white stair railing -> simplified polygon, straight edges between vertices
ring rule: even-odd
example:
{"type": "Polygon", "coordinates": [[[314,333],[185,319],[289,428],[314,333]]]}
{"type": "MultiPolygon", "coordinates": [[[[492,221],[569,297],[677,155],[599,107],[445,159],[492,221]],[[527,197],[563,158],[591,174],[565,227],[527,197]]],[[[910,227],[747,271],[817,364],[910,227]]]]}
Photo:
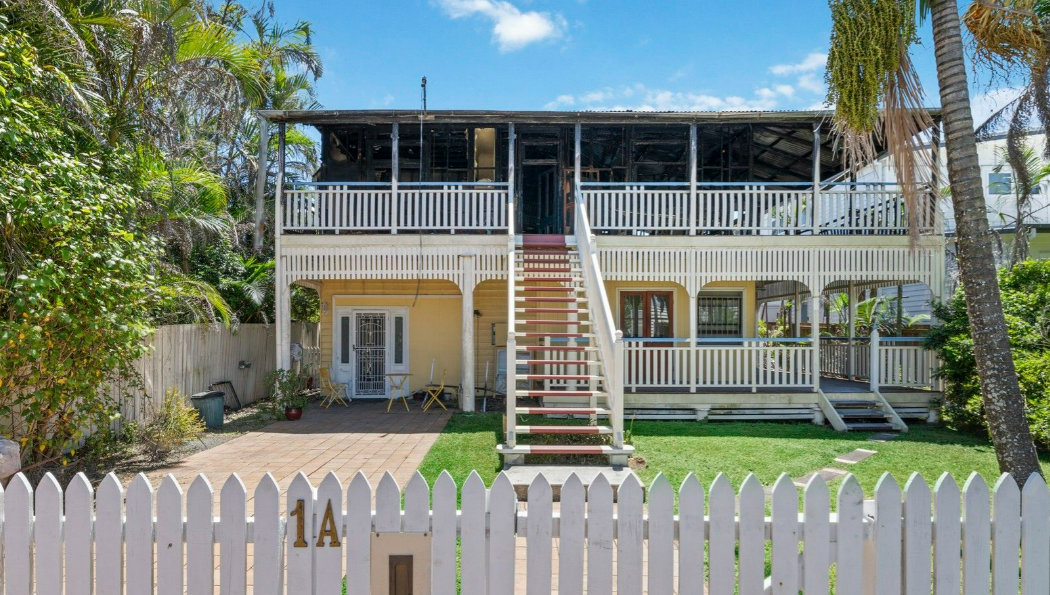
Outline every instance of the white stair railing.
{"type": "Polygon", "coordinates": [[[576,186],[575,235],[581,263],[584,285],[588,298],[588,309],[602,363],[603,382],[612,413],[613,447],[621,448],[624,442],[623,421],[624,345],[622,331],[617,330],[602,276],[586,206],[581,189],[576,186]]]}

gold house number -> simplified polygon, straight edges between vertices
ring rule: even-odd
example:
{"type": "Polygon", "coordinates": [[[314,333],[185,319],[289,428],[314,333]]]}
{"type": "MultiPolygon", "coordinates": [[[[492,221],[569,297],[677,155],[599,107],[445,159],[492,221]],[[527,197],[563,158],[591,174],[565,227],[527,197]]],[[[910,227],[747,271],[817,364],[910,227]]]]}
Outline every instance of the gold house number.
{"type": "MultiPolygon", "coordinates": [[[[329,500],[322,518],[316,547],[323,547],[326,536],[329,540],[328,547],[340,547],[341,543],[338,536],[338,526],[336,522],[331,501],[329,500]]],[[[305,503],[304,499],[298,499],[294,508],[289,514],[296,519],[296,539],[292,547],[303,548],[310,546],[305,537],[305,503]]]]}

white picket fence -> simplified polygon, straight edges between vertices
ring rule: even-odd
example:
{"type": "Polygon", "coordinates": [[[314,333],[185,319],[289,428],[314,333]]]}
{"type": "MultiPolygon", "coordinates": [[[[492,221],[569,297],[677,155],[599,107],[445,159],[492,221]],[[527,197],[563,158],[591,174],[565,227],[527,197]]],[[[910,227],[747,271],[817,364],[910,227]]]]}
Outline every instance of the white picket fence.
{"type": "Polygon", "coordinates": [[[551,485],[540,475],[530,486],[527,510],[518,503],[509,478],[501,473],[488,490],[475,472],[465,481],[461,494],[446,471],[432,490],[417,472],[403,492],[389,473],[374,490],[361,472],[345,486],[331,473],[315,488],[302,472],[295,477],[282,501],[279,486],[268,473],[254,489],[254,516],[247,515],[247,490],[236,474],[223,483],[214,517],[215,494],[207,478],[200,475],[186,491],[169,475],[155,491],[144,475],[137,476],[125,492],[115,475],[107,476],[95,492],[82,474],[64,492],[52,476],[44,477],[35,492],[23,475],[14,476],[3,497],[3,592],[10,595],[65,594],[194,595],[247,593],[250,547],[252,591],[257,594],[339,594],[345,577],[348,593],[368,593],[372,578],[371,541],[376,534],[429,534],[431,594],[456,594],[458,574],[464,595],[514,594],[517,553],[523,539],[527,594],[580,593],[617,594],[684,595],[818,595],[834,588],[836,595],[960,595],[1045,595],[1050,592],[1050,493],[1041,477],[1033,476],[1021,489],[1008,474],[999,478],[992,493],[980,475],[972,474],[962,489],[945,473],[931,490],[921,476],[913,473],[902,490],[891,475],[882,476],[870,502],[852,475],[839,485],[832,512],[830,487],[817,475],[804,487],[801,513],[797,486],[784,474],[773,485],[768,516],[765,490],[753,475],[747,477],[736,494],[726,475],[718,474],[707,491],[690,473],[676,494],[667,478],[659,474],[647,492],[632,474],[620,487],[615,505],[611,485],[601,476],[587,489],[573,474],[562,488],[558,512],[553,509],[551,485]],[[771,574],[766,574],[767,542],[771,574]]]}

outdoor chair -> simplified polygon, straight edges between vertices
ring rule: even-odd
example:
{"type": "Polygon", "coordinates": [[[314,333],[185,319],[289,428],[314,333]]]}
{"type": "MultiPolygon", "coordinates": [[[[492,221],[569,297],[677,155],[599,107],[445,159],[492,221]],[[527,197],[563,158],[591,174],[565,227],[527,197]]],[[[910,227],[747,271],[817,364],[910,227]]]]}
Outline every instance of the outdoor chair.
{"type": "Polygon", "coordinates": [[[326,408],[330,407],[334,402],[338,402],[344,406],[347,406],[347,402],[344,398],[346,387],[346,383],[337,383],[332,381],[329,369],[325,367],[321,367],[319,371],[321,390],[324,396],[322,400],[321,405],[326,408]]]}
{"type": "Polygon", "coordinates": [[[440,383],[436,384],[431,382],[424,386],[427,393],[428,397],[423,407],[423,411],[427,411],[435,403],[447,412],[447,408],[439,398],[446,388],[445,383],[447,375],[447,369],[443,369],[440,383]]]}

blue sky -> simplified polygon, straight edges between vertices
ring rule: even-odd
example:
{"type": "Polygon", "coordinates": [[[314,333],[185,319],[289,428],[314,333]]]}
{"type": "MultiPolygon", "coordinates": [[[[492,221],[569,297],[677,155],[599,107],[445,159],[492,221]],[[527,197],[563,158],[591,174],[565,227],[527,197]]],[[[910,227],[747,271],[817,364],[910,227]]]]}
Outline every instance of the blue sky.
{"type": "MultiPolygon", "coordinates": [[[[385,0],[337,2],[309,0],[276,4],[280,18],[311,20],[326,72],[318,83],[319,99],[326,109],[418,109],[420,76],[427,75],[431,109],[655,109],[659,110],[782,109],[818,108],[824,100],[823,74],[831,20],[826,0],[738,0],[733,2],[632,0],[385,0]]],[[[927,90],[928,105],[938,105],[934,59],[928,22],[921,35],[926,44],[914,49],[915,62],[927,90]]],[[[973,83],[977,115],[986,112],[1009,91],[989,91],[980,81],[973,83]]]]}

